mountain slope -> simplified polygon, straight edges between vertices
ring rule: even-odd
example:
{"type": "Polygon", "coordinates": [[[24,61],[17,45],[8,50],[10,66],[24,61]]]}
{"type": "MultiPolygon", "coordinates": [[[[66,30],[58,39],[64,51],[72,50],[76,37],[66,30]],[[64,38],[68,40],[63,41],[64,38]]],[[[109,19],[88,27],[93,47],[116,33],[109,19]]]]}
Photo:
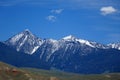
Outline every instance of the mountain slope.
{"type": "Polygon", "coordinates": [[[15,49],[1,42],[0,43],[0,61],[2,61],[10,64],[18,67],[32,67],[36,68],[49,69],[49,65],[48,65],[45,63],[40,62],[39,56],[30,55],[25,53],[16,51],[15,49]]]}

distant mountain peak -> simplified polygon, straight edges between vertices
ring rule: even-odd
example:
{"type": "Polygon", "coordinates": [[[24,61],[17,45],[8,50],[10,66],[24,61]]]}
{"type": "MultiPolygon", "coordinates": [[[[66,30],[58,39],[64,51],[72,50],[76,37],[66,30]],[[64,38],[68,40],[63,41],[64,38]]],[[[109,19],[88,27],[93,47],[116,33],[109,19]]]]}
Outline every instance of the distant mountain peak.
{"type": "Polygon", "coordinates": [[[25,29],[24,31],[31,31],[29,29],[25,29]]]}
{"type": "Polygon", "coordinates": [[[27,29],[24,30],[24,31],[17,34],[10,38],[9,41],[10,42],[13,44],[17,42],[22,38],[23,38],[27,39],[29,35],[29,39],[31,36],[31,38],[36,37],[27,29]]]}
{"type": "Polygon", "coordinates": [[[28,29],[26,29],[22,32],[20,33],[23,33],[25,35],[32,35],[33,36],[32,32],[28,29]]]}
{"type": "Polygon", "coordinates": [[[9,45],[14,46],[17,51],[22,51],[29,54],[33,54],[40,46],[42,43],[44,41],[34,35],[27,29],[25,30],[24,31],[19,33],[12,37],[4,43],[8,44],[6,45],[9,45]]]}
{"type": "Polygon", "coordinates": [[[73,40],[78,39],[76,37],[72,35],[69,35],[61,39],[66,40],[70,40],[75,41],[73,40]]]}

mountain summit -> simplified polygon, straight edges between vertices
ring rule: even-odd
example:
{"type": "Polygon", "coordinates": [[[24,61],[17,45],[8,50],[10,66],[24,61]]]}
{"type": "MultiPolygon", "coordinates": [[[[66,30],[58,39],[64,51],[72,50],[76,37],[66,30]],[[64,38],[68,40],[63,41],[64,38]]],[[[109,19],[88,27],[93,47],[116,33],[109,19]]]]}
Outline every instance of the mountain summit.
{"type": "Polygon", "coordinates": [[[68,35],[70,36],[67,36],[61,39],[71,41],[75,41],[77,38],[72,35],[68,35]]]}
{"type": "Polygon", "coordinates": [[[29,54],[33,54],[39,47],[43,42],[44,41],[40,39],[34,35],[27,29],[25,30],[24,31],[19,33],[6,41],[5,42],[6,44],[13,47],[18,51],[24,52],[29,54]]]}

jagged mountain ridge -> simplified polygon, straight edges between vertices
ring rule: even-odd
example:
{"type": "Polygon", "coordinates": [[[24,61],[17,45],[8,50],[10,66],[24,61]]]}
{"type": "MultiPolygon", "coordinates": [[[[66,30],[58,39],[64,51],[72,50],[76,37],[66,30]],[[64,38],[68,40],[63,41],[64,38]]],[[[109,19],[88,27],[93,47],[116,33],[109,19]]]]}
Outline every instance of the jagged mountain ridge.
{"type": "Polygon", "coordinates": [[[117,43],[111,43],[107,45],[110,46],[112,48],[114,48],[120,50],[120,43],[119,42],[117,43]]]}
{"type": "MultiPolygon", "coordinates": [[[[58,69],[63,71],[79,73],[86,73],[84,74],[93,73],[102,73],[106,71],[113,72],[119,72],[120,70],[120,65],[118,64],[120,61],[120,51],[117,46],[117,48],[112,47],[109,45],[105,45],[90,41],[77,38],[71,35],[63,38],[59,40],[49,39],[41,39],[32,34],[29,30],[26,30],[14,36],[8,40],[3,43],[8,46],[13,48],[19,52],[25,53],[28,53],[25,55],[31,55],[25,57],[22,55],[20,55],[22,53],[18,53],[20,57],[16,62],[15,60],[15,66],[17,63],[17,66],[22,67],[33,67],[45,69],[58,69]],[[19,59],[23,57],[27,60],[21,60],[21,59],[19,59]],[[34,47],[38,46],[37,47],[37,48],[34,47]],[[21,63],[23,64],[18,64],[21,63]],[[21,45],[22,43],[22,47],[21,45]],[[27,61],[27,65],[26,63],[27,61]]],[[[9,58],[9,63],[14,65],[14,63],[12,58],[11,56],[12,61],[11,62],[9,58]]],[[[4,61],[8,62],[5,60],[4,60],[4,61]]]]}
{"type": "Polygon", "coordinates": [[[13,46],[17,51],[21,51],[29,54],[33,54],[43,43],[47,41],[48,42],[52,44],[54,49],[55,49],[54,51],[52,48],[52,52],[56,51],[55,50],[59,50],[58,49],[61,45],[62,43],[62,45],[66,42],[74,42],[80,44],[84,46],[88,46],[93,48],[97,48],[106,49],[111,48],[120,49],[120,45],[116,45],[119,44],[120,44],[120,43],[114,44],[116,43],[107,45],[100,44],[96,42],[92,42],[87,40],[77,38],[71,35],[65,37],[59,40],[50,39],[46,39],[45,41],[45,39],[41,39],[32,34],[27,28],[26,30],[14,36],[6,41],[5,40],[5,44],[10,45],[8,46],[13,46]]]}

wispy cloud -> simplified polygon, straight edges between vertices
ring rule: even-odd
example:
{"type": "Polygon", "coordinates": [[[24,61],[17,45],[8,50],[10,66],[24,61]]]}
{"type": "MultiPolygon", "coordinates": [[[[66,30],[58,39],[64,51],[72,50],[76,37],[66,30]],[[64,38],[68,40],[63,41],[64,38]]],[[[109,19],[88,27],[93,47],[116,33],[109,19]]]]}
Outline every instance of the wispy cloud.
{"type": "Polygon", "coordinates": [[[106,15],[116,13],[117,12],[117,8],[116,10],[115,8],[111,6],[106,6],[108,7],[102,7],[100,10],[102,15],[106,15]]]}
{"type": "Polygon", "coordinates": [[[50,15],[46,17],[47,20],[53,22],[55,22],[57,18],[55,17],[57,16],[51,15],[50,15]]]}
{"type": "Polygon", "coordinates": [[[54,10],[51,10],[51,13],[60,14],[62,13],[64,9],[58,9],[54,10]]]}
{"type": "Polygon", "coordinates": [[[56,21],[58,16],[62,13],[64,9],[53,9],[49,12],[53,14],[46,17],[46,18],[48,21],[55,22],[56,21]]]}
{"type": "MultiPolygon", "coordinates": [[[[28,5],[35,5],[44,7],[48,6],[46,7],[53,7],[53,5],[57,7],[61,7],[65,9],[66,8],[71,8],[69,9],[78,8],[76,9],[83,8],[98,8],[104,6],[112,5],[113,7],[113,5],[116,6],[114,5],[120,6],[119,4],[120,2],[119,0],[102,0],[104,1],[100,0],[1,0],[0,2],[0,6],[12,6],[20,4],[18,5],[25,5],[23,4],[28,5]]],[[[60,12],[58,11],[57,11],[58,13],[60,12]]]]}

